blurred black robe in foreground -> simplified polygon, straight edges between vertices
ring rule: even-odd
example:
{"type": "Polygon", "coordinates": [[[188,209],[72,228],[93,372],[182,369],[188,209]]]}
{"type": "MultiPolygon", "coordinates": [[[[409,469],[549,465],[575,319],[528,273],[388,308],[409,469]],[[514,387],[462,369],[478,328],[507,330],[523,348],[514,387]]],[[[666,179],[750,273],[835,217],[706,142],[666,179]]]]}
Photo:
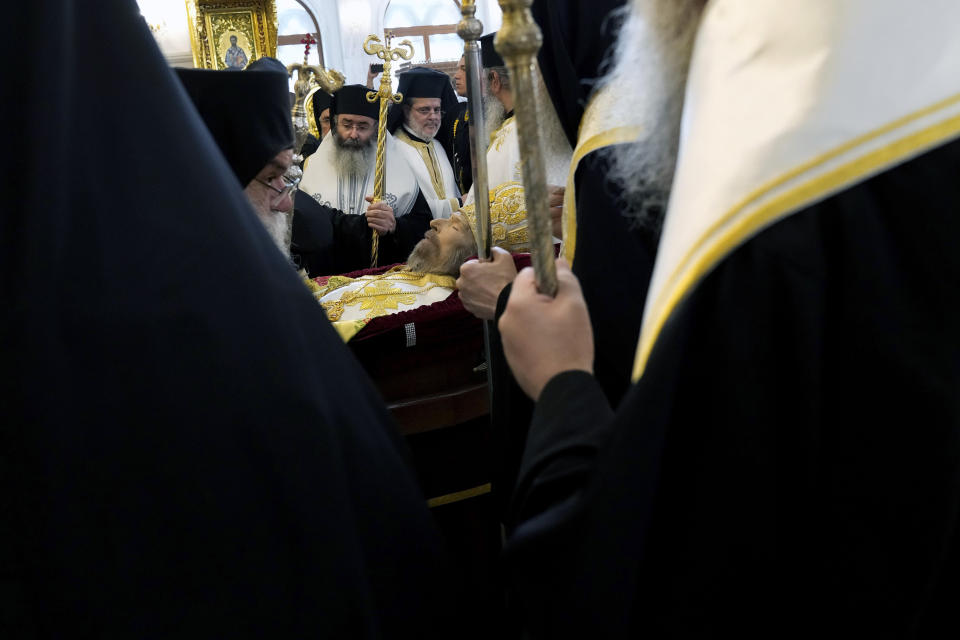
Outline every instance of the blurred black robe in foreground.
{"type": "Polygon", "coordinates": [[[960,232],[960,141],[954,141],[785,218],[738,247],[698,284],[665,325],[641,378],[614,414],[597,380],[583,372],[564,372],[548,382],[536,406],[509,521],[514,533],[506,550],[515,603],[521,603],[530,637],[807,637],[954,637],[957,633],[956,604],[960,598],[960,255],[956,250],[960,232]]]}
{"type": "MultiPolygon", "coordinates": [[[[960,7],[821,0],[782,0],[775,4],[710,0],[699,16],[685,88],[677,168],[651,283],[635,285],[647,298],[633,385],[614,411],[597,376],[567,370],[546,383],[536,405],[510,514],[506,558],[513,593],[530,638],[942,638],[960,634],[960,316],[960,46],[951,27],[960,19],[960,7]]],[[[629,25],[676,35],[678,24],[659,24],[644,8],[678,7],[671,1],[633,6],[629,25]]],[[[626,38],[617,44],[634,68],[658,57],[626,38]]],[[[633,180],[644,179],[637,162],[633,180]]]]}
{"type": "MultiPolygon", "coordinates": [[[[617,407],[628,388],[645,299],[645,291],[654,265],[658,229],[637,226],[624,212],[621,193],[608,179],[610,145],[587,153],[575,169],[576,252],[571,267],[580,282],[590,312],[595,348],[594,374],[612,407],[617,407]]],[[[622,0],[605,0],[588,4],[568,0],[537,0],[532,7],[533,15],[543,30],[544,44],[537,57],[549,94],[550,102],[573,148],[577,148],[577,131],[583,129],[585,107],[619,23],[622,0]]],[[[504,514],[517,476],[534,405],[517,384],[503,354],[499,333],[494,322],[490,328],[492,397],[491,415],[497,446],[495,485],[499,505],[504,514]]],[[[499,295],[496,318],[503,313],[512,286],[508,284],[499,295]]]]}
{"type": "Polygon", "coordinates": [[[393,638],[429,635],[447,612],[438,536],[405,459],[402,443],[370,382],[336,335],[315,301],[272,243],[179,84],[162,59],[133,1],[107,0],[93,10],[84,3],[43,1],[9,7],[7,27],[27,43],[30,66],[10,66],[3,77],[21,98],[2,103],[5,173],[20,178],[4,185],[0,235],[0,337],[4,343],[0,475],[0,633],[1,637],[265,637],[393,638]],[[140,142],[145,130],[153,137],[149,153],[140,142]],[[59,82],[48,81],[51,68],[62,69],[59,82]]]}

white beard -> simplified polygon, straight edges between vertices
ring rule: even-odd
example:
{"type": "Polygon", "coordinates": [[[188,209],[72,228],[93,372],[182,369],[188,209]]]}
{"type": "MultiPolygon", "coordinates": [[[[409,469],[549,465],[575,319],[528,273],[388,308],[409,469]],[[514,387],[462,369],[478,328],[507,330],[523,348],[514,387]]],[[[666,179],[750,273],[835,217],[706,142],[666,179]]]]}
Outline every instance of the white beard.
{"type": "Polygon", "coordinates": [[[614,146],[608,153],[611,164],[607,179],[622,193],[622,204],[638,225],[658,231],[663,219],[676,165],[686,79],[698,24],[706,0],[633,0],[626,14],[614,51],[614,64],[599,86],[613,86],[626,97],[618,102],[617,110],[609,116],[613,122],[636,120],[638,111],[642,116],[643,132],[636,143],[614,146]]]}
{"type": "Polygon", "coordinates": [[[566,184],[573,151],[556,111],[553,107],[548,90],[537,65],[537,71],[534,75],[534,79],[537,84],[541,107],[538,117],[538,122],[540,126],[541,140],[544,153],[546,174],[548,184],[562,186],[566,184]]]}
{"type": "Polygon", "coordinates": [[[289,248],[290,244],[290,235],[291,229],[287,213],[280,211],[271,211],[269,214],[257,213],[258,217],[264,225],[268,233],[285,257],[289,259],[291,257],[289,248]]]}
{"type": "Polygon", "coordinates": [[[484,82],[482,99],[484,119],[484,131],[481,140],[486,144],[492,134],[503,124],[506,114],[504,104],[489,91],[488,83],[484,82]]]}
{"type": "Polygon", "coordinates": [[[416,126],[416,124],[412,122],[405,122],[405,127],[415,136],[420,139],[429,144],[433,141],[435,135],[427,135],[423,129],[416,126]]]}

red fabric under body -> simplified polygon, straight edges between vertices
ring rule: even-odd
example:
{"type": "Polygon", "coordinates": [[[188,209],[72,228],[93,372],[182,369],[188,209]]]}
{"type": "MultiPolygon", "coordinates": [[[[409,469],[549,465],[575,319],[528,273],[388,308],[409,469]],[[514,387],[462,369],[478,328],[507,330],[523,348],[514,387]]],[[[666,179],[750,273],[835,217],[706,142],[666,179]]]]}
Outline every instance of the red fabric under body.
{"type": "MultiPolygon", "coordinates": [[[[351,340],[349,344],[356,344],[394,331],[398,332],[396,343],[398,347],[406,347],[406,325],[411,323],[415,325],[417,345],[463,340],[467,334],[481,335],[481,321],[466,310],[460,300],[458,291],[454,291],[451,295],[441,301],[414,309],[383,316],[373,319],[351,340]]],[[[353,278],[384,273],[397,265],[389,265],[342,274],[343,276],[353,278]]],[[[530,265],[531,261],[530,253],[512,255],[518,270],[530,265]]],[[[324,276],[313,279],[321,286],[325,285],[330,276],[324,276]]]]}

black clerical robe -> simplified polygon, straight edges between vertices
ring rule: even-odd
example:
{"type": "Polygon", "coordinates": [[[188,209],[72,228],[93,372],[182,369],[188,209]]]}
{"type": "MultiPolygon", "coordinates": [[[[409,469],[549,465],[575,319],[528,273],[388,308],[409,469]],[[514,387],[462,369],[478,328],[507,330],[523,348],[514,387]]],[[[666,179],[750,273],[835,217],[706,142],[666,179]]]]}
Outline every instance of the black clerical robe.
{"type": "Polygon", "coordinates": [[[0,212],[0,334],[3,338],[0,452],[0,638],[399,638],[432,635],[450,610],[439,537],[406,459],[403,443],[371,382],[328,323],[322,310],[268,236],[220,152],[160,53],[134,2],[105,0],[96,6],[62,1],[6,6],[7,27],[29,42],[44,41],[29,65],[11,65],[2,72],[6,86],[45,87],[3,103],[3,140],[13,151],[0,158],[5,173],[19,178],[0,187],[5,205],[0,212]],[[147,154],[139,144],[145,122],[161,134],[147,154]],[[107,73],[120,59],[136,73],[107,73]],[[77,148],[83,149],[84,163],[67,162],[77,148]],[[68,81],[47,82],[52,67],[68,81]]]}
{"type": "MultiPolygon", "coordinates": [[[[372,232],[364,215],[350,214],[317,203],[315,199],[302,192],[298,192],[295,198],[291,250],[295,263],[312,277],[350,272],[370,267],[372,232]]],[[[395,231],[379,237],[378,264],[383,265],[404,262],[414,247],[429,229],[432,213],[422,193],[418,194],[410,213],[396,218],[395,231]]]]}
{"type": "MultiPolygon", "coordinates": [[[[575,177],[577,200],[577,250],[572,268],[580,281],[591,319],[595,349],[594,373],[598,384],[612,407],[618,406],[628,387],[644,308],[646,285],[650,279],[656,252],[657,229],[638,226],[625,215],[616,190],[607,180],[609,148],[588,154],[579,164],[575,177]]],[[[490,332],[492,394],[491,417],[496,440],[497,472],[494,484],[499,503],[504,509],[516,480],[534,405],[516,383],[504,356],[495,322],[490,332]]],[[[509,284],[498,297],[497,318],[504,312],[511,288],[509,284]]]]}
{"type": "Polygon", "coordinates": [[[956,249],[960,231],[960,142],[955,141],[788,216],[733,250],[679,305],[656,342],[643,375],[614,413],[597,380],[583,372],[563,372],[548,383],[536,406],[510,517],[506,559],[514,598],[532,638],[587,637],[943,637],[957,634],[956,607],[960,592],[960,262],[956,249]]]}
{"type": "Polygon", "coordinates": [[[467,194],[473,183],[469,129],[470,125],[469,106],[468,102],[461,102],[458,107],[458,112],[452,124],[452,151],[454,172],[461,194],[467,194]]]}

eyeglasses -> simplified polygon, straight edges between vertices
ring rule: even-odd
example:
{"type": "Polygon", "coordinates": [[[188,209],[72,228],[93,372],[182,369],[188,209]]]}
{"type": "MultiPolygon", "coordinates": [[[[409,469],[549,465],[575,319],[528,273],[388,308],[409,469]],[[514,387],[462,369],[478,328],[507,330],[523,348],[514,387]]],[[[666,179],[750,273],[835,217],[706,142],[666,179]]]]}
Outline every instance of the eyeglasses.
{"type": "Polygon", "coordinates": [[[358,133],[362,134],[367,132],[371,129],[371,125],[367,123],[356,123],[349,121],[341,121],[337,125],[347,132],[355,129],[358,133]]]}
{"type": "Polygon", "coordinates": [[[439,114],[442,118],[445,114],[445,111],[440,107],[421,107],[413,109],[413,110],[422,116],[428,116],[432,114],[439,114]]]}
{"type": "Polygon", "coordinates": [[[257,178],[254,179],[258,182],[266,186],[277,194],[275,200],[278,200],[286,196],[296,189],[300,182],[300,178],[292,180],[284,176],[278,176],[279,179],[283,181],[284,186],[281,190],[268,182],[257,178]]]}

